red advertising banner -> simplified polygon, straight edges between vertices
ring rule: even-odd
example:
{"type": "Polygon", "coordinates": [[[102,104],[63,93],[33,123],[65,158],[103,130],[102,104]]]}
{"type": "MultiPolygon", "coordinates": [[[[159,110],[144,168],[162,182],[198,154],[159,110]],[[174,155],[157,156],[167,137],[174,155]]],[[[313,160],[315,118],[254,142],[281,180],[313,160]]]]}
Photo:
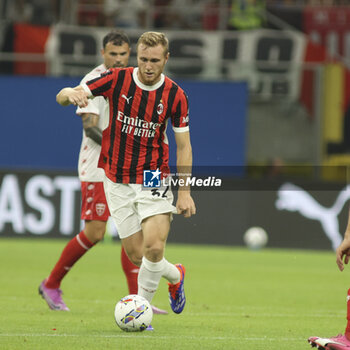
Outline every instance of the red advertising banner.
{"type": "MultiPolygon", "coordinates": [[[[18,23],[14,25],[15,40],[14,38],[14,53],[45,54],[45,45],[49,35],[50,28],[45,26],[36,26],[23,23],[18,23]]],[[[14,70],[16,74],[33,75],[46,75],[46,62],[32,62],[28,61],[24,62],[18,61],[15,64],[14,70]]]]}
{"type": "Polygon", "coordinates": [[[304,13],[304,32],[309,35],[312,40],[313,41],[326,47],[330,55],[335,59],[339,55],[347,57],[350,53],[350,7],[306,7],[304,13]]]}
{"type": "MultiPolygon", "coordinates": [[[[350,60],[350,7],[306,7],[304,11],[303,24],[303,30],[309,37],[313,43],[318,44],[326,48],[327,52],[328,58],[334,60],[350,60]]],[[[350,74],[349,69],[345,72],[346,76],[344,90],[344,97],[343,108],[345,109],[350,100],[350,74]]]]}

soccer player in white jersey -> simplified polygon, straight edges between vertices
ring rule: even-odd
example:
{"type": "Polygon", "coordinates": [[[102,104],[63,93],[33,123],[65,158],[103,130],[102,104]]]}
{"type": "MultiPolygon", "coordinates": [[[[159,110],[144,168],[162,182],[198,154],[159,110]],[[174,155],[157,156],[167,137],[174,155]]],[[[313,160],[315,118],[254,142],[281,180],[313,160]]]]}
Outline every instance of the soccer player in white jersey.
{"type": "MultiPolygon", "coordinates": [[[[82,193],[82,200],[81,219],[86,221],[84,229],[65,246],[59,259],[49,276],[39,285],[39,292],[52,310],[70,310],[63,301],[60,287],[61,281],[74,264],[78,260],[92,247],[104,237],[107,220],[110,215],[103,188],[104,171],[98,168],[98,161],[101,149],[102,131],[108,125],[108,113],[109,105],[102,96],[89,101],[88,105],[82,108],[78,107],[76,112],[82,119],[84,130],[79,157],[78,170],[82,193]]],[[[130,54],[130,42],[128,37],[123,31],[112,31],[103,38],[103,47],[101,51],[103,63],[95,68],[82,79],[81,84],[98,77],[108,69],[114,67],[127,67],[130,54]]],[[[138,288],[137,282],[139,267],[132,263],[122,247],[121,254],[121,262],[127,281],[130,294],[137,294],[138,288]]],[[[167,312],[152,306],[154,313],[167,314],[167,312]]]]}

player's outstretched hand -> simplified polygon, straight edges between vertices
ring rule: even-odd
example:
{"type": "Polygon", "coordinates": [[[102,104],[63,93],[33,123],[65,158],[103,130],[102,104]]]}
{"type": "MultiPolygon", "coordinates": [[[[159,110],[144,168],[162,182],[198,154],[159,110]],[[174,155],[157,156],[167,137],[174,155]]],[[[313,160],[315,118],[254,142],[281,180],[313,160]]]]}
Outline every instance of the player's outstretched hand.
{"type": "Polygon", "coordinates": [[[182,214],[185,218],[188,218],[196,214],[196,209],[194,201],[189,192],[181,191],[178,192],[178,197],[176,205],[177,211],[178,214],[182,214]]]}
{"type": "Polygon", "coordinates": [[[65,88],[60,91],[56,97],[56,101],[63,106],[67,106],[71,104],[78,106],[82,108],[87,106],[88,104],[88,95],[86,91],[80,86],[78,86],[74,88],[65,88]]]}
{"type": "Polygon", "coordinates": [[[82,90],[76,90],[68,96],[69,100],[70,103],[76,106],[78,106],[82,108],[87,106],[88,105],[88,101],[87,94],[84,90],[80,89],[82,90]]]}
{"type": "Polygon", "coordinates": [[[344,239],[336,251],[336,262],[340,271],[343,271],[344,269],[344,263],[347,264],[348,264],[350,257],[350,238],[346,237],[344,239]]]}

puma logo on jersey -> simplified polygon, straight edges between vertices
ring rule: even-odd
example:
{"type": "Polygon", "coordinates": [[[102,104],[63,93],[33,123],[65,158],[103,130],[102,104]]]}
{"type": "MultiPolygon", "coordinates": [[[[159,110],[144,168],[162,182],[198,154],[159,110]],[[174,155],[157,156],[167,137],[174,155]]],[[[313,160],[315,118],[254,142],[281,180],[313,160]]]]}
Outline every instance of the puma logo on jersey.
{"type": "Polygon", "coordinates": [[[128,97],[127,96],[123,94],[122,97],[123,98],[127,101],[128,105],[129,104],[129,100],[133,97],[132,96],[128,97]]]}

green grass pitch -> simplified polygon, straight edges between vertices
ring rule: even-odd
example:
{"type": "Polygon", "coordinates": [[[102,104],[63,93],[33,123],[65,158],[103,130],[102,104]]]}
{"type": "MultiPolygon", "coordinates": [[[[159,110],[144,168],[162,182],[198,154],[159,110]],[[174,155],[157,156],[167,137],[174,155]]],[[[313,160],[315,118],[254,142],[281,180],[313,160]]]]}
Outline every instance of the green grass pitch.
{"type": "Polygon", "coordinates": [[[166,281],[162,280],[153,304],[169,310],[169,315],[155,315],[153,319],[154,332],[130,333],[122,332],[116,325],[114,319],[114,306],[119,299],[128,294],[125,279],[120,266],[120,243],[100,243],[75,265],[62,284],[65,301],[70,308],[71,312],[56,312],[49,310],[45,302],[38,294],[38,285],[48,274],[66,242],[62,240],[36,239],[4,239],[0,240],[0,350],[43,349],[47,350],[110,349],[117,350],[139,349],[146,350],[185,349],[289,350],[309,349],[306,338],[312,335],[328,337],[344,331],[346,312],[346,293],[349,286],[349,271],[338,272],[333,252],[303,251],[269,249],[253,252],[243,248],[168,244],[166,252],[167,259],[173,263],[182,262],[187,270],[185,285],[187,304],[183,313],[179,315],[172,313],[168,302],[166,281]]]}

